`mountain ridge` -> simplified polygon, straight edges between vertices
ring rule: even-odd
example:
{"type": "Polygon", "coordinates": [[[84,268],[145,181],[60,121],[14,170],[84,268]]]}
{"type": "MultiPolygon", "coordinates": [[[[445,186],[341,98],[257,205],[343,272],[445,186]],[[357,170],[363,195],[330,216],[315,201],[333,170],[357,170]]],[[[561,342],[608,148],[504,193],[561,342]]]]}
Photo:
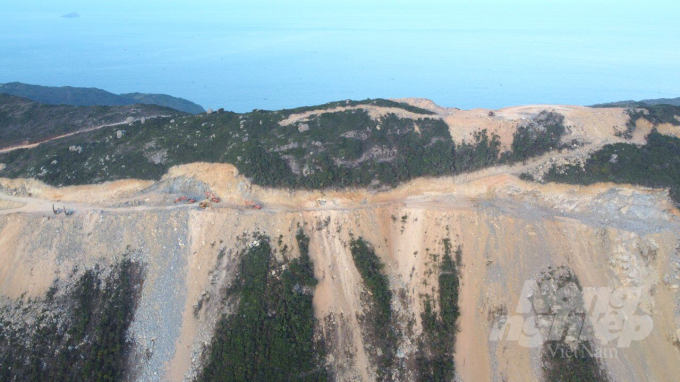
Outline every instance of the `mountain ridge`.
{"type": "Polygon", "coordinates": [[[57,105],[64,104],[76,106],[120,106],[138,104],[150,104],[168,107],[181,111],[193,114],[205,112],[203,107],[188,100],[163,94],[132,93],[116,94],[97,88],[87,88],[66,86],[56,87],[27,84],[19,82],[12,82],[0,84],[0,92],[30,99],[37,102],[57,105]]]}
{"type": "Polygon", "coordinates": [[[680,106],[680,97],[675,98],[667,98],[649,99],[637,101],[633,100],[629,100],[596,104],[592,105],[592,107],[629,107],[644,106],[665,105],[680,106]]]}

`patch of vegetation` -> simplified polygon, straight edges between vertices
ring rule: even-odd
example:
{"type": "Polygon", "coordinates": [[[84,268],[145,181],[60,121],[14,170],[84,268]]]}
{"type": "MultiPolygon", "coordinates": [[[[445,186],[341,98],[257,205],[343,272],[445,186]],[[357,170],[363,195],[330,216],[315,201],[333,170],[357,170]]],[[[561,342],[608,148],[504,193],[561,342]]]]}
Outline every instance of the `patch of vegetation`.
{"type": "Polygon", "coordinates": [[[391,370],[394,363],[397,339],[393,328],[391,303],[392,299],[392,293],[389,287],[389,280],[382,270],[383,265],[370,244],[360,237],[352,240],[350,246],[353,260],[362,278],[363,283],[370,297],[370,305],[365,317],[369,332],[367,336],[371,344],[376,348],[374,357],[376,361],[378,380],[383,381],[391,380],[391,370]]]}
{"type": "Polygon", "coordinates": [[[522,173],[519,176],[520,179],[526,181],[535,181],[535,180],[534,176],[530,173],[526,172],[522,173]]]}
{"type": "Polygon", "coordinates": [[[564,120],[564,116],[554,112],[541,111],[536,118],[526,125],[519,126],[513,136],[511,151],[503,158],[511,162],[524,161],[532,157],[539,156],[560,146],[560,140],[565,131],[564,120]]]}
{"type": "Polygon", "coordinates": [[[546,382],[578,382],[587,381],[592,382],[604,382],[609,381],[609,377],[602,366],[595,357],[596,350],[590,341],[581,341],[574,345],[570,345],[563,341],[546,341],[542,350],[542,358],[544,378],[546,382]]]}
{"type": "Polygon", "coordinates": [[[614,135],[627,139],[631,139],[632,135],[636,128],[637,121],[642,118],[646,120],[655,126],[661,124],[669,123],[673,125],[680,126],[680,107],[677,106],[661,104],[657,105],[647,105],[641,104],[636,107],[627,109],[627,111],[629,118],[626,124],[626,129],[622,131],[617,131],[614,135]]]}
{"type": "Polygon", "coordinates": [[[465,142],[458,147],[455,153],[455,163],[456,173],[461,173],[473,171],[492,166],[498,162],[501,144],[499,135],[494,134],[489,137],[486,129],[474,133],[474,141],[469,143],[465,142]]]}
{"type": "MultiPolygon", "coordinates": [[[[585,325],[579,325],[580,319],[563,326],[563,331],[559,339],[546,341],[543,345],[541,358],[544,377],[546,382],[566,382],[595,381],[608,382],[609,378],[604,367],[596,356],[597,350],[589,339],[591,328],[585,325]],[[576,338],[576,340],[567,340],[569,336],[576,338]]],[[[583,316],[585,320],[585,314],[582,310],[583,303],[582,296],[582,288],[578,279],[568,267],[560,266],[555,268],[551,267],[538,278],[539,290],[535,298],[545,298],[550,310],[554,315],[555,325],[561,327],[558,321],[564,320],[573,315],[583,316]]]]}
{"type": "Polygon", "coordinates": [[[282,110],[283,113],[287,115],[295,114],[318,110],[327,110],[339,107],[350,107],[363,105],[370,106],[397,108],[418,114],[429,115],[434,115],[434,112],[405,103],[382,99],[367,99],[358,101],[352,100],[338,101],[316,106],[309,106],[282,110]]]}
{"type": "Polygon", "coordinates": [[[455,250],[456,261],[452,258],[451,253],[452,247],[449,239],[443,239],[444,253],[439,270],[438,283],[438,298],[439,312],[434,311],[433,300],[430,296],[425,296],[424,310],[421,315],[423,331],[418,341],[418,349],[416,358],[419,381],[453,381],[455,376],[454,353],[456,337],[458,330],[457,320],[460,315],[458,300],[460,284],[460,276],[458,268],[462,254],[462,250],[460,246],[455,250]]]}
{"type": "Polygon", "coordinates": [[[576,165],[554,166],[546,173],[544,180],[549,181],[576,184],[590,184],[601,182],[625,183],[657,188],[669,188],[671,198],[680,205],[680,139],[674,137],[661,134],[654,130],[647,137],[647,143],[642,146],[624,143],[609,145],[605,146],[590,156],[583,167],[576,165]]]}
{"type": "Polygon", "coordinates": [[[616,130],[614,134],[615,136],[626,139],[631,139],[636,128],[636,123],[640,116],[634,109],[630,109],[626,111],[629,114],[629,118],[625,126],[625,130],[616,130]]]}
{"type": "Polygon", "coordinates": [[[87,270],[79,279],[73,288],[60,295],[53,291],[42,301],[33,301],[31,306],[21,308],[25,314],[37,313],[37,322],[33,327],[17,328],[17,323],[3,322],[0,326],[0,380],[7,381],[124,381],[126,370],[126,357],[132,345],[126,337],[128,327],[132,321],[141,292],[143,271],[137,263],[125,259],[113,268],[112,272],[104,279],[99,268],[87,270]],[[54,317],[54,311],[59,311],[58,316],[54,317]]]}
{"type": "Polygon", "coordinates": [[[206,355],[205,367],[199,374],[198,381],[324,381],[329,378],[322,364],[323,354],[322,346],[315,340],[314,333],[316,322],[312,305],[313,291],[317,281],[314,277],[312,263],[308,253],[309,239],[302,231],[298,231],[297,238],[300,249],[300,257],[288,262],[285,267],[275,263],[268,237],[256,236],[258,243],[244,251],[236,280],[229,290],[229,299],[236,302],[234,313],[223,315],[217,325],[216,331],[206,355]]]}
{"type": "Polygon", "coordinates": [[[661,105],[646,106],[634,109],[629,109],[628,113],[633,121],[639,118],[643,118],[655,125],[668,123],[676,126],[680,126],[680,106],[666,105],[661,104],[661,105]]]}

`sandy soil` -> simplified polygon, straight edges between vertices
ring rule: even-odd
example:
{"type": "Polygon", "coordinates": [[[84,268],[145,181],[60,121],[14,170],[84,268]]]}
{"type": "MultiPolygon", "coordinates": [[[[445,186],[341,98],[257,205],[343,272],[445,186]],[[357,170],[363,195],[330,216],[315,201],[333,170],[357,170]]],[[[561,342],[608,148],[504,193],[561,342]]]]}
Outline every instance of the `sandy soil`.
{"type": "Polygon", "coordinates": [[[8,200],[0,200],[0,210],[12,209],[16,209],[20,208],[24,206],[24,204],[20,202],[8,200]]]}
{"type": "Polygon", "coordinates": [[[511,341],[490,342],[490,312],[503,305],[512,313],[524,281],[532,278],[549,265],[569,264],[584,285],[627,285],[635,282],[657,292],[646,296],[646,305],[655,320],[655,331],[650,338],[619,354],[620,359],[607,361],[610,372],[620,380],[666,380],[677,377],[672,369],[647,366],[678,361],[678,353],[670,341],[676,337],[678,291],[659,283],[677,256],[679,219],[665,192],[606,183],[587,187],[525,183],[507,172],[486,171],[455,178],[418,179],[385,193],[372,193],[360,190],[328,192],[289,192],[253,187],[229,165],[195,164],[174,168],[161,182],[191,179],[205,183],[225,200],[208,210],[177,204],[110,207],[111,202],[149,197],[150,186],[132,181],[55,190],[41,187],[39,183],[3,180],[1,184],[35,191],[32,197],[0,193],[0,199],[14,208],[0,210],[0,294],[12,298],[42,295],[56,277],[70,273],[71,266],[113,261],[128,245],[138,251],[141,260],[151,265],[140,312],[133,331],[142,347],[154,347],[153,357],[138,375],[165,374],[168,380],[178,381],[191,376],[218,316],[219,286],[228,282],[239,246],[237,237],[244,232],[261,231],[273,237],[282,236],[289,248],[296,248],[294,236],[298,222],[311,238],[310,251],[319,283],[314,300],[315,312],[331,342],[330,358],[340,380],[371,380],[375,375],[357,316],[362,312],[360,279],[347,245],[352,234],[372,242],[384,263],[395,296],[405,293],[406,300],[397,304],[403,326],[411,318],[415,323],[414,334],[401,338],[399,347],[407,363],[414,357],[416,336],[420,331],[421,294],[432,293],[432,253],[441,253],[443,237],[463,247],[460,332],[457,344],[456,363],[460,378],[467,381],[540,379],[538,352],[511,341]],[[52,215],[52,197],[71,200],[90,195],[88,203],[72,202],[66,204],[77,211],[72,217],[52,215]],[[241,204],[243,196],[254,196],[266,206],[262,211],[249,210],[241,204]],[[194,307],[206,292],[212,297],[197,317],[194,307]],[[646,263],[639,248],[655,249],[656,260],[646,263]],[[169,320],[165,328],[154,324],[156,308],[169,320]],[[222,247],[227,251],[223,265],[217,266],[217,255],[222,247]]]}
{"type": "Polygon", "coordinates": [[[394,114],[402,118],[408,118],[416,120],[426,118],[441,118],[436,115],[427,115],[410,112],[400,108],[392,107],[384,107],[368,105],[357,105],[355,106],[341,106],[324,110],[313,110],[302,113],[292,114],[288,117],[280,122],[281,126],[286,126],[297,123],[308,121],[310,117],[328,113],[332,113],[353,110],[363,110],[367,112],[372,119],[377,120],[389,114],[394,114]]]}
{"type": "Polygon", "coordinates": [[[590,143],[600,141],[623,141],[613,134],[618,130],[623,130],[628,119],[628,115],[623,108],[594,108],[579,106],[557,105],[535,105],[511,107],[496,110],[486,109],[479,109],[463,110],[438,106],[429,100],[409,98],[398,100],[418,107],[433,111],[440,115],[449,126],[450,133],[456,143],[472,140],[475,132],[486,129],[490,134],[497,134],[500,138],[503,150],[508,150],[512,142],[512,135],[518,126],[528,121],[542,111],[554,111],[565,116],[565,125],[569,127],[567,133],[563,139],[565,142],[575,139],[590,143]]]}
{"type": "Polygon", "coordinates": [[[654,127],[662,134],[673,136],[680,138],[680,127],[670,124],[662,124],[655,126],[647,120],[641,118],[636,121],[636,129],[633,134],[633,140],[640,142],[644,142],[644,137],[651,132],[654,127]]]}

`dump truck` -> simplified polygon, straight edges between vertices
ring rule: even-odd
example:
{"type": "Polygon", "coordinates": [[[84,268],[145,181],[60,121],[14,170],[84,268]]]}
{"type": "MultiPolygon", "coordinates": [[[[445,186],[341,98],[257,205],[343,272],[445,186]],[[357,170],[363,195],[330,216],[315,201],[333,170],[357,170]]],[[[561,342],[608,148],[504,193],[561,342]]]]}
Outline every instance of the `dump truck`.
{"type": "Polygon", "coordinates": [[[186,196],[182,196],[175,199],[174,203],[178,203],[182,202],[186,204],[191,204],[196,202],[196,199],[190,198],[186,196]]]}

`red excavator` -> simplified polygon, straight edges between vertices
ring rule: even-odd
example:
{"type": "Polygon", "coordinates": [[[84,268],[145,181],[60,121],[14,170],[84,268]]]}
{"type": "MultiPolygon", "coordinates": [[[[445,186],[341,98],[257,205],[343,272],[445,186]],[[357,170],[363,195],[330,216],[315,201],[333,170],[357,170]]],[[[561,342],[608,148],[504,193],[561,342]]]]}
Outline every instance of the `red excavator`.
{"type": "Polygon", "coordinates": [[[196,202],[196,200],[192,198],[188,198],[187,196],[183,196],[181,197],[177,197],[179,198],[175,199],[174,203],[178,203],[183,202],[187,204],[191,204],[196,202]]]}
{"type": "Polygon", "coordinates": [[[246,206],[252,209],[256,209],[259,210],[263,207],[261,205],[254,202],[250,200],[245,200],[245,202],[246,206]]]}
{"type": "Polygon", "coordinates": [[[212,192],[206,191],[205,194],[207,199],[214,203],[218,203],[222,200],[221,199],[214,195],[212,192]]]}

